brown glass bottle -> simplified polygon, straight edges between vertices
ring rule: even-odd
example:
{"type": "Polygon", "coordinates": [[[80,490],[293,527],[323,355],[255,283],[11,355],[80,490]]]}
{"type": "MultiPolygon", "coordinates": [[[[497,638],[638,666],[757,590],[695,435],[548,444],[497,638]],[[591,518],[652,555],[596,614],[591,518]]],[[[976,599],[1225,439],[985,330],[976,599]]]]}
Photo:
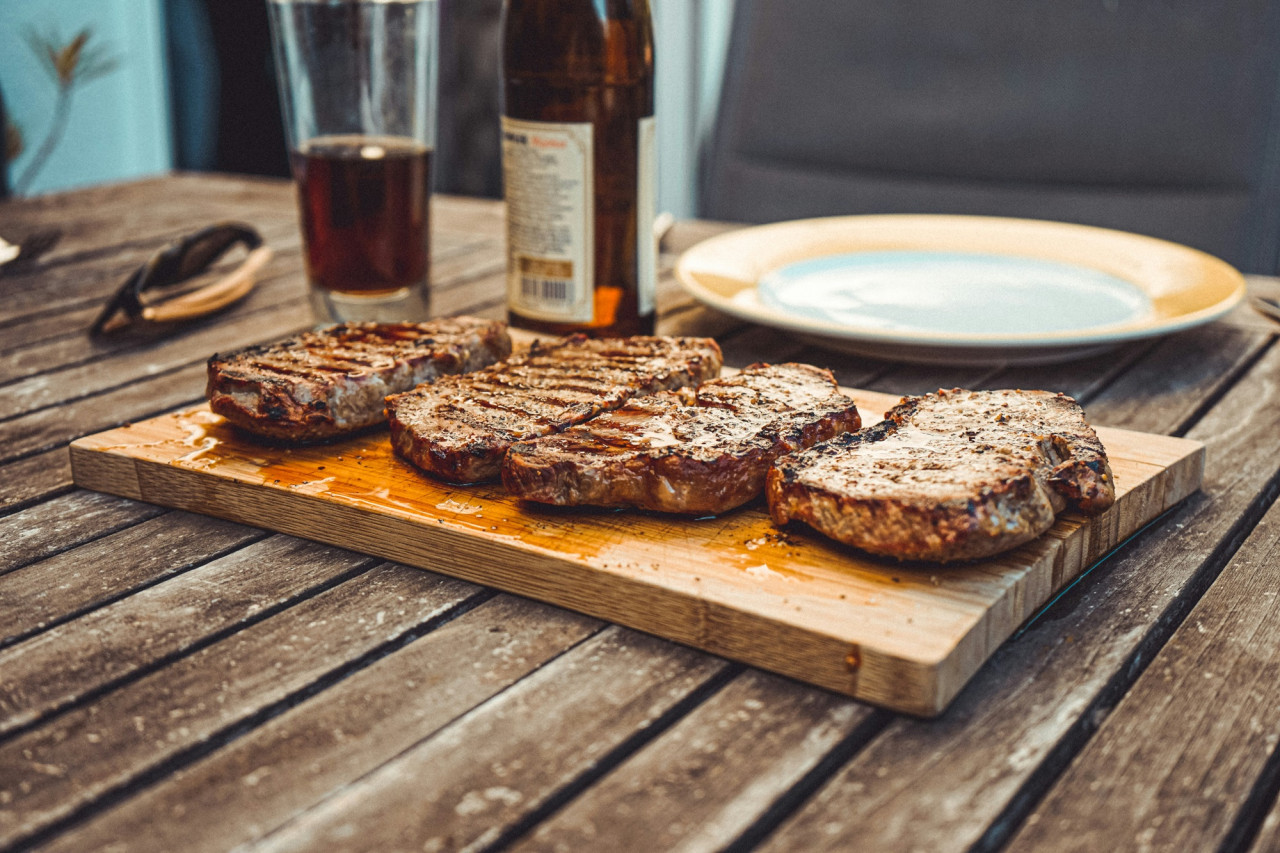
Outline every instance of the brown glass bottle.
{"type": "Polygon", "coordinates": [[[503,16],[503,158],[508,217],[508,314],[512,325],[552,334],[581,331],[596,336],[651,334],[654,328],[654,286],[657,253],[652,233],[654,211],[653,36],[648,0],[505,0],[503,16]]]}

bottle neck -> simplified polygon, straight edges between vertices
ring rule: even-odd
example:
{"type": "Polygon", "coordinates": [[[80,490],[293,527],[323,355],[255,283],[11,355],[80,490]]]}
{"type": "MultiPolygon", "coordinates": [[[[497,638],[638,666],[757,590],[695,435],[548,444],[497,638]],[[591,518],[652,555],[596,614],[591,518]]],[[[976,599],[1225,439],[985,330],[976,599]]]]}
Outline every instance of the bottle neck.
{"type": "Polygon", "coordinates": [[[503,8],[502,47],[503,75],[508,80],[517,78],[540,79],[557,84],[627,85],[650,82],[653,75],[653,46],[652,23],[648,0],[505,0],[503,8]]]}

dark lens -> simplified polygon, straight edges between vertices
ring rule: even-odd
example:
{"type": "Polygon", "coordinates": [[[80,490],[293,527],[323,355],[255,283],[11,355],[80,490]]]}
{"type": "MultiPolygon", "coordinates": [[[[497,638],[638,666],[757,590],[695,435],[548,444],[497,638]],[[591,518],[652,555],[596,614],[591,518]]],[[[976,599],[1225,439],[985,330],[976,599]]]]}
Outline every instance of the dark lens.
{"type": "Polygon", "coordinates": [[[154,263],[140,289],[168,286],[191,278],[206,270],[231,247],[241,241],[251,249],[261,244],[261,237],[250,228],[233,224],[224,223],[210,227],[184,238],[176,244],[163,250],[156,257],[154,263]]]}
{"type": "Polygon", "coordinates": [[[212,229],[193,236],[186,245],[178,269],[179,280],[189,278],[202,272],[215,262],[219,257],[240,239],[238,234],[228,229],[212,229]]]}

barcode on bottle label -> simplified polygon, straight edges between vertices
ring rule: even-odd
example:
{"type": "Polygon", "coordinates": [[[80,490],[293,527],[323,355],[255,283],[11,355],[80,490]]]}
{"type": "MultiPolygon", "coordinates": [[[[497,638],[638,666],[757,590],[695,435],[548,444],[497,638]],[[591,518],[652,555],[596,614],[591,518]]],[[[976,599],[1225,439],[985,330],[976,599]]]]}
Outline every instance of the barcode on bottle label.
{"type": "Polygon", "coordinates": [[[522,276],[521,280],[522,294],[524,298],[534,300],[559,303],[567,301],[571,296],[570,288],[573,282],[561,279],[545,279],[522,276]]]}
{"type": "Polygon", "coordinates": [[[520,286],[520,294],[523,304],[537,308],[553,311],[577,299],[574,277],[574,263],[568,260],[518,255],[514,260],[520,286]]]}

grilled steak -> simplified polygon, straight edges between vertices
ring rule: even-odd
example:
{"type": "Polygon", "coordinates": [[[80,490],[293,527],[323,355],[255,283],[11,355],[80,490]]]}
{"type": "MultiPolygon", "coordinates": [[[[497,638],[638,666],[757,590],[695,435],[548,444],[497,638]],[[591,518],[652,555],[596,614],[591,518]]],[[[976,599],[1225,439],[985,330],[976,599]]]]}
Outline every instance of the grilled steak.
{"type": "Polygon", "coordinates": [[[768,468],[775,458],[861,426],[854,400],[840,394],[830,371],[799,364],[767,365],[759,363],[734,376],[703,383],[692,402],[675,392],[642,398],[558,434],[513,444],[502,466],[502,480],[508,491],[526,500],[559,505],[631,506],[660,511],[700,515],[725,513],[760,494],[768,468]]]}
{"type": "Polygon", "coordinates": [[[620,406],[634,397],[695,385],[718,374],[722,359],[718,345],[709,338],[638,337],[614,339],[592,339],[578,335],[554,344],[535,343],[528,353],[465,376],[449,377],[387,400],[393,448],[416,466],[448,481],[463,483],[497,479],[503,456],[514,442],[553,433],[620,406]]]}
{"type": "Polygon", "coordinates": [[[1076,402],[1068,396],[1040,391],[967,391],[955,389],[904,400],[886,415],[886,420],[860,432],[842,435],[776,463],[768,475],[766,492],[773,520],[780,525],[797,518],[836,540],[878,555],[941,562],[990,556],[1027,542],[1051,528],[1056,513],[1071,505],[1089,514],[1100,512],[1115,502],[1114,483],[1104,449],[1076,402]]]}
{"type": "Polygon", "coordinates": [[[473,371],[506,357],[512,348],[505,324],[471,317],[458,317],[421,323],[377,324],[344,324],[317,331],[309,331],[277,343],[251,347],[209,358],[207,392],[211,408],[238,426],[264,437],[298,443],[327,440],[384,422],[384,397],[445,375],[473,371]]]}

